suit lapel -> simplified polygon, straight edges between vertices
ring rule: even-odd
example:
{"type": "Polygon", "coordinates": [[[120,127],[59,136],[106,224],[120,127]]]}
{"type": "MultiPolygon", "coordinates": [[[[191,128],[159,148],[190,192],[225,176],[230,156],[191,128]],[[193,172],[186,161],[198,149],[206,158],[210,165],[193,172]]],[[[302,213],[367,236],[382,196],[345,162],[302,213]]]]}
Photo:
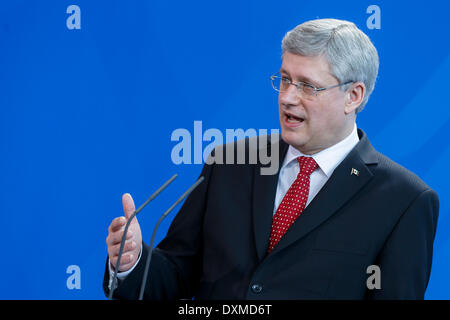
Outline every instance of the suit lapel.
{"type": "Polygon", "coordinates": [[[332,216],[336,212],[346,203],[372,179],[373,175],[368,165],[377,163],[376,151],[374,150],[363,131],[357,130],[361,140],[335,170],[332,175],[326,183],[304,211],[293,224],[275,247],[271,254],[275,254],[306,235],[332,216]],[[357,175],[353,170],[353,169],[357,169],[357,175]]]}
{"type": "Polygon", "coordinates": [[[272,143],[267,146],[270,150],[270,152],[279,152],[279,162],[276,174],[272,175],[262,175],[261,170],[262,166],[259,162],[254,168],[253,206],[253,224],[254,236],[258,258],[260,262],[267,253],[272,222],[275,197],[280,169],[289,146],[276,135],[276,141],[272,140],[272,143]]]}

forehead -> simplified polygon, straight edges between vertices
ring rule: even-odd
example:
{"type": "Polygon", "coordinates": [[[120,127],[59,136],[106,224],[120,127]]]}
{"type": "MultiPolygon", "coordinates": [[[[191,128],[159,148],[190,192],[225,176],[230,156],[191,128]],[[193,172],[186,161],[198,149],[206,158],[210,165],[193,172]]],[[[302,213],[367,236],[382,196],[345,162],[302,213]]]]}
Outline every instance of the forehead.
{"type": "Polygon", "coordinates": [[[284,52],[282,59],[282,64],[280,70],[281,73],[284,73],[290,76],[292,80],[296,81],[300,81],[320,83],[334,79],[330,71],[329,65],[326,59],[323,55],[321,56],[308,57],[295,54],[288,52],[284,52]]]}

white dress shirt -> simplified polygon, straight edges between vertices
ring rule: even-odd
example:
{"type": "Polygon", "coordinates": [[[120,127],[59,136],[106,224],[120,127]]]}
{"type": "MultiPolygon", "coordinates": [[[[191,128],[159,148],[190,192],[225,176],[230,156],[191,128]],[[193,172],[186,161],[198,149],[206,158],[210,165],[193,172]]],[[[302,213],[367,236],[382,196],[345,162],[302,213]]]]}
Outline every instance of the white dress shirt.
{"type": "MultiPolygon", "coordinates": [[[[347,137],[336,144],[329,147],[311,156],[315,160],[319,167],[310,175],[310,188],[306,206],[309,204],[328,180],[337,166],[341,163],[348,154],[355,146],[360,141],[357,132],[357,127],[355,122],[353,130],[347,137]]],[[[296,159],[301,156],[307,156],[291,146],[289,146],[286,156],[281,167],[278,182],[273,213],[274,215],[282,200],[289,188],[296,179],[300,169],[298,162],[296,159]]]]}
{"type": "MultiPolygon", "coordinates": [[[[306,206],[310,203],[327,181],[335,169],[344,159],[359,141],[356,123],[350,135],[336,144],[313,155],[312,156],[319,166],[310,176],[310,188],[306,206]]],[[[289,147],[279,175],[273,213],[274,215],[283,198],[291,185],[295,180],[299,171],[299,165],[296,159],[300,156],[309,156],[303,154],[299,151],[291,146],[289,147]]],[[[118,273],[118,279],[123,280],[133,270],[140,260],[142,251],[141,246],[141,252],[135,265],[128,271],[118,273]]],[[[109,262],[109,266],[110,276],[109,287],[111,287],[112,279],[114,272],[109,262]]]]}

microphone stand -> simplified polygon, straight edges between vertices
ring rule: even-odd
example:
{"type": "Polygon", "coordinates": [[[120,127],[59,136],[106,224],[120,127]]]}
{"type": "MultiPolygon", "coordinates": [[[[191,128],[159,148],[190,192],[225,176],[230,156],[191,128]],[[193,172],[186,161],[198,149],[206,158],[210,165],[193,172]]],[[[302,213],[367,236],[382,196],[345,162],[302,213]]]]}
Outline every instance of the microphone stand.
{"type": "Polygon", "coordinates": [[[150,250],[146,262],[144,274],[142,279],[140,291],[139,296],[139,300],[143,300],[143,296],[147,280],[152,254],[154,241],[156,232],[159,226],[162,221],[180,202],[186,197],[205,179],[202,175],[185,193],[181,195],[173,205],[161,216],[156,225],[153,231],[150,246],[150,250]]]}
{"type": "Polygon", "coordinates": [[[118,259],[116,265],[114,273],[111,287],[108,299],[111,300],[113,296],[114,291],[117,286],[117,274],[119,269],[121,258],[125,244],[126,236],[129,226],[133,218],[151,201],[165,189],[177,176],[177,174],[175,174],[148,198],[146,202],[145,202],[131,215],[126,224],[122,238],[118,255],[118,259]]]}

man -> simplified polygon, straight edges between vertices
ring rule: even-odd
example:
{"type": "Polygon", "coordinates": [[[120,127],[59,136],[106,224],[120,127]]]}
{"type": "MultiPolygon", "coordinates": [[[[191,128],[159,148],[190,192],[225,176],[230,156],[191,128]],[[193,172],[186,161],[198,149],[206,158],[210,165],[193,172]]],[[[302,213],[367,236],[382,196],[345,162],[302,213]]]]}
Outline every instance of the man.
{"type": "MultiPolygon", "coordinates": [[[[355,126],[356,115],[364,108],[373,89],[378,71],[378,54],[370,40],[353,23],[331,19],[307,21],[287,33],[282,42],[282,64],[279,72],[271,77],[272,85],[279,93],[279,114],[282,132],[281,138],[270,136],[270,141],[263,147],[279,153],[282,165],[275,175],[261,175],[262,164],[219,164],[205,165],[201,174],[206,179],[188,198],[173,221],[166,236],[154,250],[144,299],[177,299],[181,298],[212,299],[423,299],[430,274],[433,244],[438,216],[438,196],[415,175],[374,150],[364,132],[355,126]],[[370,285],[368,270],[379,272],[376,284],[370,285]]],[[[142,240],[138,221],[132,219],[119,272],[121,280],[115,294],[115,298],[136,299],[149,249],[142,240]]],[[[115,218],[110,226],[107,241],[109,258],[105,269],[104,288],[108,294],[112,271],[115,267],[124,224],[135,208],[130,194],[124,194],[123,201],[125,217],[115,218]]],[[[250,140],[243,140],[235,145],[244,144],[247,158],[252,151],[250,140]]]]}

